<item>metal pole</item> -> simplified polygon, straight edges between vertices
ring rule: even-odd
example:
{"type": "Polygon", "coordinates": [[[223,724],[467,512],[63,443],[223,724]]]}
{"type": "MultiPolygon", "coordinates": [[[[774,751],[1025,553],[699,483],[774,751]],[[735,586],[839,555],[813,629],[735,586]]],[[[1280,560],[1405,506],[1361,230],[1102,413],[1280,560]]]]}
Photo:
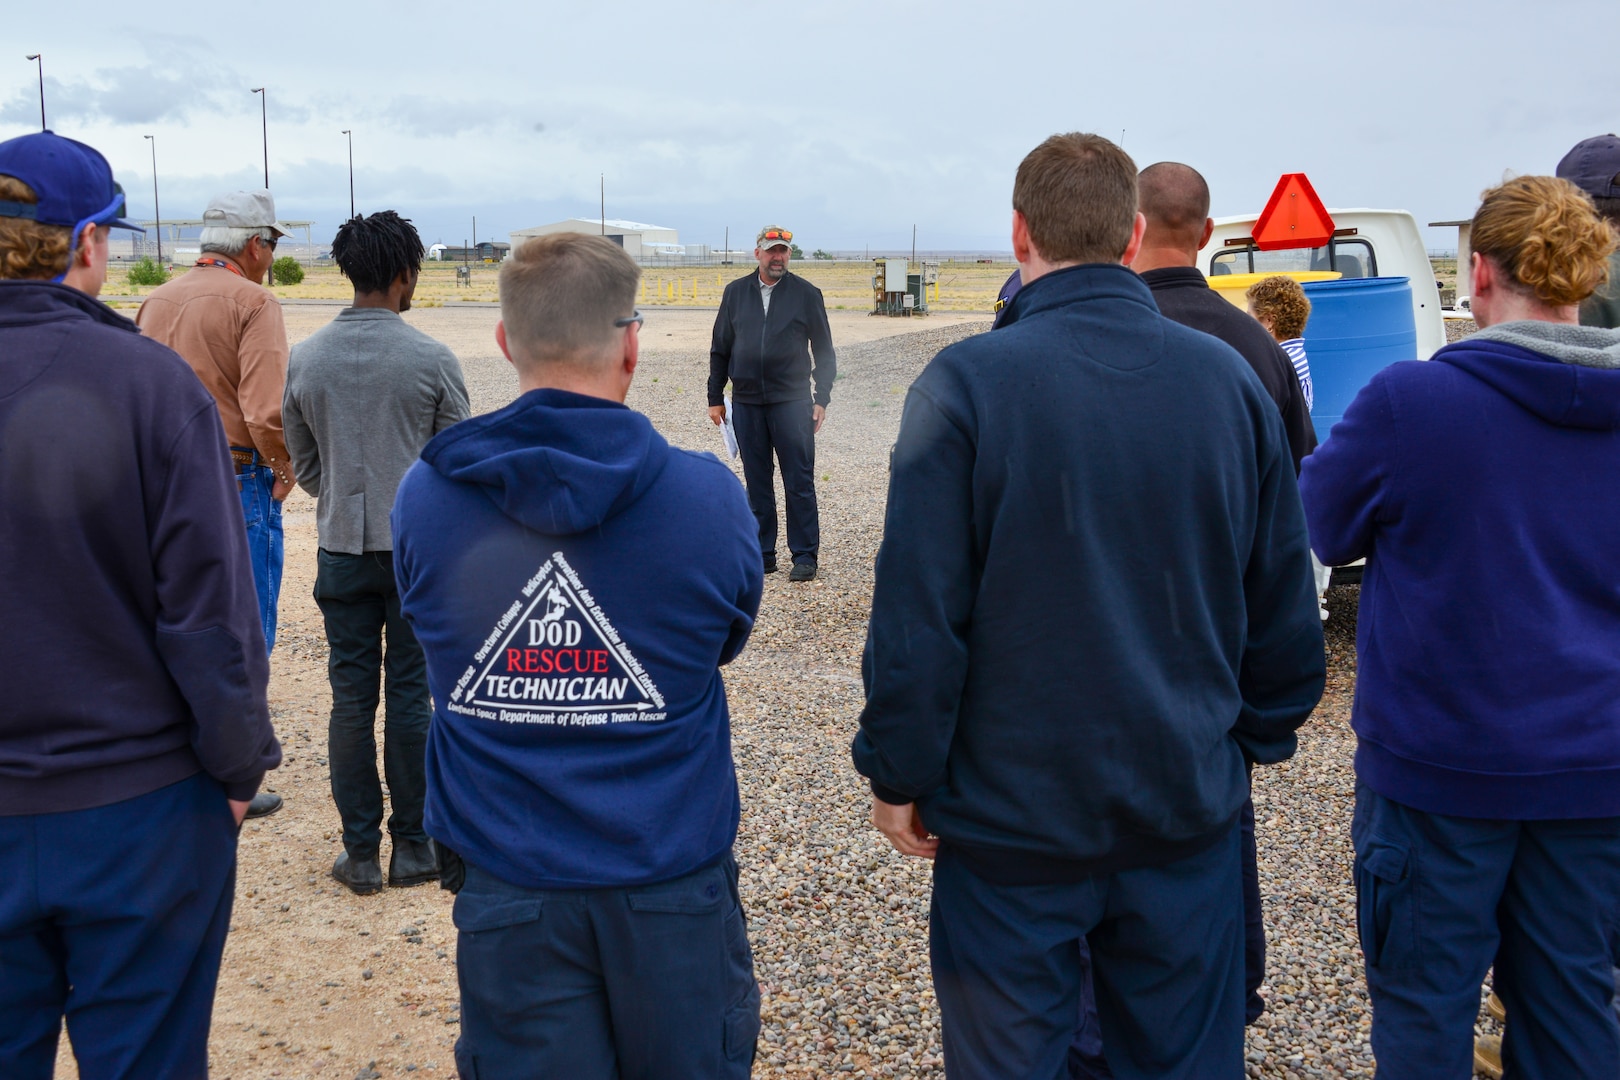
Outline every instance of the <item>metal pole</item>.
{"type": "Polygon", "coordinates": [[[154,207],[155,229],[157,236],[157,260],[160,266],[163,264],[163,259],[161,243],[161,221],[158,197],[158,188],[157,169],[155,157],[155,135],[146,135],[143,137],[151,142],[154,189],[154,207]]]}
{"type": "Polygon", "coordinates": [[[266,87],[252,88],[252,92],[261,96],[261,116],[263,136],[264,183],[267,191],[269,189],[268,170],[267,112],[267,98],[266,87]]]}
{"type": "Polygon", "coordinates": [[[601,234],[605,237],[605,174],[599,174],[601,202],[601,234]]]}
{"type": "Polygon", "coordinates": [[[916,245],[917,227],[914,223],[913,232],[913,237],[911,261],[914,266],[916,263],[916,245]]]}
{"type": "Polygon", "coordinates": [[[475,250],[477,249],[476,228],[476,217],[475,214],[472,218],[472,243],[475,250]]]}
{"type": "Polygon", "coordinates": [[[729,232],[729,224],[725,229],[725,246],[722,255],[722,264],[726,265],[730,265],[729,232]]]}
{"type": "Polygon", "coordinates": [[[43,83],[42,54],[28,54],[26,59],[36,61],[38,69],[41,123],[42,131],[48,130],[46,123],[43,83]]]}
{"type": "Polygon", "coordinates": [[[344,129],[342,133],[348,137],[348,152],[349,182],[351,201],[351,220],[356,216],[355,206],[352,149],[352,129],[344,129]]]}

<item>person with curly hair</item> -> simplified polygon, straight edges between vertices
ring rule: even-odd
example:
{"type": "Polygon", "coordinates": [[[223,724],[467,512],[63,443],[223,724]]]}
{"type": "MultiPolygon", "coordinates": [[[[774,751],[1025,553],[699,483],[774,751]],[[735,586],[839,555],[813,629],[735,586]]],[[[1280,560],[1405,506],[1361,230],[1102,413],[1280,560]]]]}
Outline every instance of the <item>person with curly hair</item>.
{"type": "Polygon", "coordinates": [[[1325,563],[1343,564],[1365,556],[1354,709],[1357,781],[1352,837],[1360,932],[1373,1015],[1371,1038],[1381,1080],[1469,1076],[1480,985],[1494,959],[1497,991],[1511,1019],[1500,1049],[1509,1076],[1609,1080],[1620,1074],[1620,1028],[1613,1013],[1613,920],[1620,889],[1620,604],[1613,569],[1620,528],[1620,331],[1579,325],[1578,306],[1606,283],[1617,234],[1577,187],[1560,178],[1524,175],[1485,192],[1472,224],[1475,333],[1420,362],[1395,363],[1374,376],[1303,469],[1301,487],[1312,544],[1325,563]]]}
{"type": "Polygon", "coordinates": [[[1303,333],[1311,311],[1311,305],[1300,284],[1286,275],[1274,275],[1252,285],[1246,292],[1248,311],[1275,339],[1288,357],[1300,385],[1308,411],[1314,408],[1314,396],[1303,337],[1303,333]]]}

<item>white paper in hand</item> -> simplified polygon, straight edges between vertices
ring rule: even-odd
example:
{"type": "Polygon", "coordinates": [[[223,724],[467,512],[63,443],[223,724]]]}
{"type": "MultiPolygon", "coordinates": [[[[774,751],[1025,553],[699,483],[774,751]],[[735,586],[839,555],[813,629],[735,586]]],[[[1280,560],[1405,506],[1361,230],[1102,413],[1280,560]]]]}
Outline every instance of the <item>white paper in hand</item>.
{"type": "Polygon", "coordinates": [[[730,459],[734,460],[738,458],[740,452],[735,433],[731,400],[728,395],[724,400],[725,415],[721,428],[724,443],[730,459]]]}

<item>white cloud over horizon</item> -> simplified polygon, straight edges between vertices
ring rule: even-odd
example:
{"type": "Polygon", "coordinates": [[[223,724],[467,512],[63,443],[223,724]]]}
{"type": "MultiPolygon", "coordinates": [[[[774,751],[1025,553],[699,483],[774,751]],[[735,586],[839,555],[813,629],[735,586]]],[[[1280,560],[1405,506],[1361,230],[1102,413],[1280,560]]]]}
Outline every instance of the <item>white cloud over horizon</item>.
{"type": "Polygon", "coordinates": [[[44,53],[47,116],[53,129],[94,145],[109,157],[137,215],[151,216],[151,133],[166,213],[194,218],[213,191],[262,184],[260,106],[250,87],[267,86],[270,182],[283,218],[315,219],[318,241],[348,214],[346,127],[354,130],[356,196],[362,212],[392,207],[417,221],[426,240],[460,241],[477,215],[483,238],[567,216],[596,216],[599,175],[606,177],[609,215],[671,225],[686,242],[719,244],[728,224],[735,244],[766,220],[788,223],[811,249],[908,248],[914,223],[923,249],[1006,249],[1011,178],[1021,156],[1053,130],[1093,130],[1123,141],[1138,162],[1185,160],[1210,178],[1217,214],[1257,210],[1281,172],[1306,171],[1329,206],[1404,206],[1426,221],[1468,216],[1480,190],[1510,172],[1547,172],[1577,139],[1620,128],[1606,25],[1613,13],[1595,0],[1554,0],[1534,7],[1484,0],[1451,19],[1434,6],[1372,0],[1352,8],[1299,2],[1239,10],[1184,3],[1129,5],[1013,1],[997,6],[943,0],[930,7],[831,0],[815,5],[625,3],[587,8],[490,2],[452,7],[409,1],[366,10],[294,0],[277,8],[177,0],[145,9],[137,26],[127,8],[93,0],[66,8],[28,8],[10,17],[15,59],[0,55],[0,139],[38,128],[38,83],[24,52],[44,53]]]}

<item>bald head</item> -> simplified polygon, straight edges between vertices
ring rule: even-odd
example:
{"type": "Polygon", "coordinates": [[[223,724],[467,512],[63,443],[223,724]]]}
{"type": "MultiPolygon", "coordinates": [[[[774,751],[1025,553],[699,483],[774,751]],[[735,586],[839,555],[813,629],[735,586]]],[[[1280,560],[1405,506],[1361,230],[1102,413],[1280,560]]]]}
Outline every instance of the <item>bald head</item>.
{"type": "Polygon", "coordinates": [[[1140,173],[1138,180],[1140,209],[1148,221],[1144,246],[1181,249],[1194,256],[1201,245],[1210,206],[1210,195],[1207,183],[1197,171],[1184,164],[1173,162],[1161,162],[1149,166],[1140,173]]]}

